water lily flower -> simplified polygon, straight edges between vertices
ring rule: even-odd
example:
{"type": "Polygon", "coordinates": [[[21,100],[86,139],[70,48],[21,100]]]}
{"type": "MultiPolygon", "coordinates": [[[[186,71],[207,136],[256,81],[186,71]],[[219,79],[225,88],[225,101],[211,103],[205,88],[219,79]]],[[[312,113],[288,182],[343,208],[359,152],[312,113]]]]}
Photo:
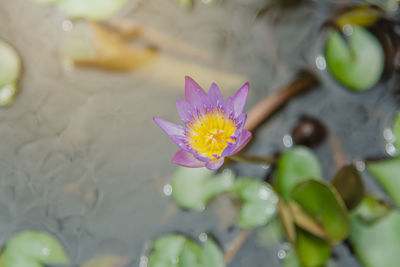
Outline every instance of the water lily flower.
{"type": "Polygon", "coordinates": [[[231,96],[224,100],[218,87],[214,82],[210,88],[208,94],[190,77],[185,77],[185,89],[184,100],[176,100],[177,109],[182,121],[186,127],[178,125],[154,116],[154,121],[167,133],[170,138],[180,149],[173,157],[173,162],[179,165],[190,167],[206,167],[211,170],[216,170],[223,164],[224,158],[232,155],[240,151],[249,140],[251,136],[250,132],[244,129],[247,116],[243,111],[247,98],[249,90],[249,84],[247,83],[240,88],[233,97],[231,96]]]}

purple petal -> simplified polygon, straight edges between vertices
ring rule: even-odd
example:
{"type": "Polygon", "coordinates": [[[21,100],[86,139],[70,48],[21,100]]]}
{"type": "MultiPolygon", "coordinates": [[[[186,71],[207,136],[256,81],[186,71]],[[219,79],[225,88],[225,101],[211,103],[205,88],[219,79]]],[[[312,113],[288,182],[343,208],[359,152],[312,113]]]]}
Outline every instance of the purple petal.
{"type": "Polygon", "coordinates": [[[247,144],[250,139],[252,135],[251,132],[247,131],[248,130],[243,130],[243,131],[240,137],[239,138],[237,145],[233,153],[234,154],[238,152],[247,144]]]}
{"type": "Polygon", "coordinates": [[[194,108],[188,103],[186,101],[182,100],[176,100],[176,104],[178,112],[183,123],[188,124],[186,123],[192,122],[193,118],[197,115],[194,108]]]}
{"type": "Polygon", "coordinates": [[[221,157],[226,157],[232,155],[237,145],[237,142],[233,143],[229,143],[226,148],[225,148],[221,154],[221,157]]]}
{"type": "Polygon", "coordinates": [[[249,83],[245,83],[236,93],[233,98],[234,112],[234,116],[235,118],[240,115],[243,111],[246,103],[249,90],[249,83]]]}
{"type": "Polygon", "coordinates": [[[174,136],[184,136],[185,134],[185,128],[181,126],[170,122],[160,118],[156,117],[153,118],[153,119],[160,128],[166,132],[169,136],[173,135],[174,136]]]}
{"type": "Polygon", "coordinates": [[[186,102],[193,106],[197,113],[197,111],[198,111],[202,113],[208,109],[212,109],[212,106],[207,95],[203,89],[191,78],[187,76],[186,78],[185,76],[185,94],[184,98],[186,102]]]}
{"type": "Polygon", "coordinates": [[[234,113],[234,106],[233,97],[229,97],[224,101],[223,105],[223,109],[225,114],[227,118],[229,118],[233,117],[234,113]]]}
{"type": "Polygon", "coordinates": [[[208,93],[208,96],[211,102],[215,108],[216,108],[222,105],[223,103],[223,97],[217,84],[213,83],[212,83],[208,93]]]}
{"type": "Polygon", "coordinates": [[[221,159],[217,159],[209,162],[205,165],[208,169],[212,170],[216,170],[220,168],[224,162],[224,158],[219,158],[221,159]]]}
{"type": "Polygon", "coordinates": [[[203,167],[207,164],[204,162],[202,162],[196,159],[191,153],[181,150],[180,150],[175,153],[175,154],[172,161],[176,164],[181,165],[187,167],[192,167],[194,168],[199,167],[203,167]]]}
{"type": "Polygon", "coordinates": [[[154,117],[153,119],[161,129],[165,131],[169,137],[176,145],[182,149],[187,150],[191,150],[187,146],[185,142],[186,138],[185,133],[185,128],[183,127],[157,117],[154,117]]]}

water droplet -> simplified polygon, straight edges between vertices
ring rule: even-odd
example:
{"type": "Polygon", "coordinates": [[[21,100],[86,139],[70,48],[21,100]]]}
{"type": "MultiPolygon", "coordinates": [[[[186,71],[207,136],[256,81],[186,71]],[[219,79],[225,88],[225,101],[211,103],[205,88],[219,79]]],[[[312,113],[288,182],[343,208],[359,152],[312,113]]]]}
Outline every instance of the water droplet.
{"type": "Polygon", "coordinates": [[[365,170],[366,166],[364,161],[360,160],[356,160],[354,163],[356,168],[359,172],[363,172],[365,170]]]}
{"type": "Polygon", "coordinates": [[[388,143],[385,148],[387,154],[391,156],[395,156],[397,154],[397,150],[395,146],[391,143],[388,143]]]}
{"type": "Polygon", "coordinates": [[[316,57],[315,62],[316,65],[319,70],[325,70],[327,65],[325,58],[321,55],[320,55],[316,57]]]}
{"type": "Polygon", "coordinates": [[[166,196],[170,196],[172,194],[172,190],[173,190],[171,185],[169,184],[165,184],[163,188],[163,192],[166,196]]]}
{"type": "Polygon", "coordinates": [[[269,166],[271,165],[263,164],[261,166],[262,169],[267,170],[271,167],[269,166]]]}
{"type": "Polygon", "coordinates": [[[286,258],[287,254],[287,253],[284,249],[280,249],[277,254],[278,259],[282,260],[286,258]]]}
{"type": "Polygon", "coordinates": [[[73,23],[69,20],[64,20],[62,23],[62,29],[65,31],[71,31],[73,28],[73,23]]]}
{"type": "Polygon", "coordinates": [[[48,248],[43,248],[42,250],[42,254],[46,256],[49,256],[50,252],[50,249],[48,248]]]}
{"type": "Polygon", "coordinates": [[[208,237],[209,236],[205,233],[201,233],[199,236],[199,240],[202,242],[203,242],[207,241],[208,237]]]}
{"type": "Polygon", "coordinates": [[[258,193],[258,197],[263,200],[267,200],[271,194],[269,193],[271,193],[269,189],[264,187],[265,188],[260,188],[258,193]]]}
{"type": "Polygon", "coordinates": [[[349,24],[347,24],[343,26],[342,30],[345,35],[348,36],[352,35],[354,31],[352,26],[349,24]]]}
{"type": "Polygon", "coordinates": [[[383,136],[386,141],[390,143],[393,143],[395,141],[395,137],[391,129],[390,128],[386,128],[383,132],[383,136]]]}
{"type": "Polygon", "coordinates": [[[283,138],[283,145],[288,148],[289,148],[293,146],[293,140],[291,136],[289,135],[285,135],[283,138]]]}
{"type": "Polygon", "coordinates": [[[147,267],[148,261],[148,257],[146,256],[141,256],[140,258],[139,267],[147,267]]]}

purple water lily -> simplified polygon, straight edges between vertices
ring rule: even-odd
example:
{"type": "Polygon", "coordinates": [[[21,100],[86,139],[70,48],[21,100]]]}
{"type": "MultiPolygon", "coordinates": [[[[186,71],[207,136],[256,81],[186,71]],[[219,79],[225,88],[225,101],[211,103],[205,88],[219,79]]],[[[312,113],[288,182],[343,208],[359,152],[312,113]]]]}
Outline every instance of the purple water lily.
{"type": "Polygon", "coordinates": [[[223,163],[225,157],[230,156],[240,151],[249,140],[251,136],[250,132],[243,129],[246,121],[247,116],[243,111],[247,98],[249,90],[249,83],[245,84],[237,91],[235,95],[224,100],[218,87],[214,82],[210,88],[208,94],[190,77],[185,77],[185,91],[184,100],[177,100],[176,103],[179,114],[186,128],[154,116],[154,121],[167,133],[170,138],[180,149],[173,157],[173,162],[180,165],[188,167],[206,167],[211,170],[217,170],[223,163]]]}

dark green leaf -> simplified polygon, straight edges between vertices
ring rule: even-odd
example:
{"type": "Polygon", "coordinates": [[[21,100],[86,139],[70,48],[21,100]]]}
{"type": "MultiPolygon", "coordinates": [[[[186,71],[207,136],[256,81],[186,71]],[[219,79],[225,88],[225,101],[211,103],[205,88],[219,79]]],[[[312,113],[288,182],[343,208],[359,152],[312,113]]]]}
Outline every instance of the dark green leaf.
{"type": "Polygon", "coordinates": [[[317,218],[320,222],[327,235],[328,240],[333,244],[335,244],[341,241],[347,237],[349,230],[349,220],[346,208],[341,198],[333,187],[322,182],[314,180],[308,180],[297,185],[292,192],[292,197],[303,209],[306,212],[313,218],[317,218]]]}
{"type": "Polygon", "coordinates": [[[339,171],[333,179],[332,184],[336,189],[339,194],[342,198],[345,203],[348,210],[354,209],[362,200],[364,196],[365,191],[363,182],[360,174],[356,168],[352,165],[348,165],[339,170],[339,171]]]}
{"type": "Polygon", "coordinates": [[[317,267],[321,266],[329,259],[331,252],[331,248],[329,244],[323,239],[313,235],[305,231],[300,228],[296,228],[296,249],[298,257],[303,265],[306,267],[317,267]]]}
{"type": "Polygon", "coordinates": [[[318,160],[310,149],[303,147],[299,146],[286,151],[279,159],[277,166],[276,179],[276,186],[278,193],[282,195],[285,200],[287,200],[290,198],[290,194],[292,190],[299,182],[310,179],[318,179],[322,176],[322,172],[320,164],[318,160]]]}

